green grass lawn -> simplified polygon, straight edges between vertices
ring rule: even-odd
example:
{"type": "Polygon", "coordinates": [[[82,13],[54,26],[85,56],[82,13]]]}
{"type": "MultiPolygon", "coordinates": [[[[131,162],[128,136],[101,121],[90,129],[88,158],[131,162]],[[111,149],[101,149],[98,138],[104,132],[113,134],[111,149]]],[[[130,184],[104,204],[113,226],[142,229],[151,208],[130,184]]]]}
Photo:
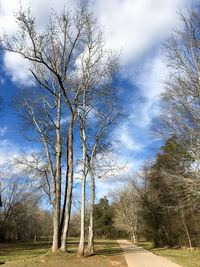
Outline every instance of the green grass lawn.
{"type": "Polygon", "coordinates": [[[168,248],[153,248],[153,246],[151,242],[138,242],[138,245],[142,246],[143,248],[147,249],[152,252],[156,254],[164,257],[167,258],[172,261],[179,264],[184,267],[200,267],[200,250],[195,251],[191,251],[182,249],[168,248]]]}
{"type": "Polygon", "coordinates": [[[20,242],[6,243],[0,244],[0,262],[4,262],[22,259],[30,258],[39,256],[44,254],[47,253],[51,246],[48,242],[42,241],[39,242],[34,243],[32,242],[20,242]]]}
{"type": "Polygon", "coordinates": [[[95,240],[95,249],[96,255],[89,257],[78,258],[76,256],[79,240],[76,238],[70,238],[68,246],[68,253],[62,252],[60,251],[56,253],[50,253],[47,255],[45,255],[49,250],[52,245],[47,242],[43,241],[39,241],[35,243],[31,242],[18,242],[6,244],[0,244],[0,264],[6,263],[6,266],[13,267],[34,267],[38,266],[45,267],[53,267],[57,266],[62,267],[92,267],[96,266],[101,267],[108,267],[112,266],[127,267],[126,263],[121,250],[119,246],[115,240],[95,240]]]}

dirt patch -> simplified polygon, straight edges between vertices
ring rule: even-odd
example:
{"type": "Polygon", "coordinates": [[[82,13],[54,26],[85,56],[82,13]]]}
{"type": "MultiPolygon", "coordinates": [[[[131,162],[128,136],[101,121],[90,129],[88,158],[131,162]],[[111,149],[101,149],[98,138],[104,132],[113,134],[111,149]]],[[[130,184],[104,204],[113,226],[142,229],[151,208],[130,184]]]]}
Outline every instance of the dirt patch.
{"type": "Polygon", "coordinates": [[[121,263],[116,261],[110,261],[111,265],[114,266],[120,266],[121,263]]]}
{"type": "Polygon", "coordinates": [[[115,267],[113,266],[117,267],[119,266],[120,267],[127,267],[127,264],[125,259],[123,255],[116,255],[118,256],[114,256],[110,257],[109,261],[111,265],[111,266],[115,267]]]}

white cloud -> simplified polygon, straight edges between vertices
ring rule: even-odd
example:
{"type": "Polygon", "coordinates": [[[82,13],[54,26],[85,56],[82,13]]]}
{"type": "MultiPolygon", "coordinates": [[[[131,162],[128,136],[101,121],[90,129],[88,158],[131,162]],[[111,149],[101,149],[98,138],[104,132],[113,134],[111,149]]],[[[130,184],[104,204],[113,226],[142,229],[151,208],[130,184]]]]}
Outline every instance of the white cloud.
{"type": "Polygon", "coordinates": [[[167,68],[164,62],[164,60],[160,52],[153,57],[149,57],[139,71],[137,71],[136,75],[132,75],[135,83],[140,88],[142,96],[152,100],[156,98],[162,93],[164,89],[164,85],[163,82],[167,76],[168,72],[167,73],[167,68]]]}
{"type": "Polygon", "coordinates": [[[7,130],[7,126],[3,127],[0,127],[0,136],[4,136],[7,130]]]}
{"type": "Polygon", "coordinates": [[[0,29],[0,33],[12,33],[16,32],[17,28],[14,17],[13,18],[14,11],[18,10],[19,6],[19,1],[12,1],[6,0],[8,1],[1,0],[0,3],[0,25],[1,25],[0,29]]]}
{"type": "MultiPolygon", "coordinates": [[[[183,7],[186,1],[186,0],[133,0],[108,0],[93,0],[91,6],[92,9],[96,15],[100,23],[105,26],[105,37],[107,45],[108,45],[117,50],[122,49],[122,58],[124,63],[132,62],[141,57],[153,45],[161,38],[167,34],[172,26],[178,23],[178,19],[176,13],[177,9],[183,7]]],[[[45,0],[41,1],[37,0],[23,0],[19,1],[7,0],[8,1],[0,0],[0,19],[1,29],[4,29],[7,33],[16,32],[16,27],[15,20],[13,16],[13,12],[18,10],[20,6],[20,2],[23,7],[31,6],[33,15],[37,17],[38,25],[38,30],[44,27],[48,20],[48,16],[51,7],[58,11],[63,10],[64,6],[72,10],[77,6],[78,0],[72,0],[68,1],[62,0],[57,1],[51,0],[45,0]]],[[[15,81],[19,78],[20,81],[29,78],[27,75],[27,70],[22,66],[22,62],[18,59],[7,55],[5,59],[6,66],[13,75],[13,80],[15,81]]]]}
{"type": "Polygon", "coordinates": [[[115,49],[123,49],[122,58],[124,63],[130,62],[139,58],[153,45],[167,34],[171,28],[173,26],[178,23],[178,18],[176,12],[178,9],[183,7],[186,2],[185,0],[157,0],[159,1],[151,0],[108,0],[97,0],[93,2],[93,7],[102,25],[105,25],[105,34],[108,45],[115,49]]]}
{"type": "Polygon", "coordinates": [[[37,17],[38,26],[39,28],[43,28],[46,24],[48,20],[48,16],[51,11],[51,8],[56,9],[59,13],[59,11],[63,10],[64,7],[71,9],[75,8],[77,5],[77,1],[75,0],[67,0],[69,1],[61,0],[56,1],[52,0],[19,0],[21,1],[14,0],[16,1],[10,0],[0,0],[0,23],[1,27],[0,32],[13,33],[15,33],[17,29],[17,26],[15,22],[15,17],[13,16],[20,8],[21,5],[23,9],[26,9],[30,7],[34,17],[37,17]]]}
{"type": "Polygon", "coordinates": [[[132,111],[130,116],[129,118],[130,122],[131,120],[130,127],[134,128],[134,126],[136,126],[142,129],[146,129],[151,125],[152,119],[159,115],[159,99],[158,97],[154,99],[150,98],[149,99],[147,98],[141,101],[139,100],[138,102],[134,102],[132,106],[132,111]]]}
{"type": "MultiPolygon", "coordinates": [[[[23,0],[19,1],[7,0],[0,0],[0,34],[12,34],[16,33],[18,29],[17,26],[14,15],[20,8],[21,5],[25,10],[30,6],[33,16],[37,18],[37,29],[41,30],[45,28],[48,21],[48,17],[50,12],[51,12],[51,8],[55,9],[57,12],[62,11],[64,7],[71,9],[75,8],[77,5],[77,1],[73,0],[69,1],[61,0],[57,1],[51,0],[45,0],[41,1],[37,0],[23,0]]],[[[14,53],[6,52],[4,56],[4,66],[7,73],[12,77],[12,81],[18,83],[32,85],[31,76],[29,70],[29,66],[28,61],[25,60],[20,56],[14,53]]]]}
{"type": "Polygon", "coordinates": [[[164,81],[168,74],[168,72],[164,62],[163,57],[159,50],[155,55],[146,57],[143,62],[137,66],[128,66],[124,68],[122,74],[122,78],[129,80],[133,87],[137,88],[137,94],[133,93],[132,98],[132,105],[129,106],[129,124],[144,128],[149,126],[153,118],[159,114],[159,103],[160,95],[164,90],[164,81]]]}
{"type": "Polygon", "coordinates": [[[123,146],[123,150],[126,149],[132,151],[140,151],[143,149],[143,145],[135,142],[134,139],[133,133],[131,131],[131,126],[133,123],[131,116],[128,122],[126,121],[119,126],[115,131],[114,134],[116,137],[120,142],[120,147],[122,148],[123,146]]]}
{"type": "Polygon", "coordinates": [[[125,181],[121,182],[120,181],[116,179],[115,181],[111,181],[103,179],[96,179],[96,199],[99,199],[105,197],[103,196],[108,196],[111,191],[120,190],[118,189],[123,188],[124,184],[125,181]]]}
{"type": "Polygon", "coordinates": [[[11,178],[12,175],[19,174],[21,169],[15,166],[12,166],[12,165],[14,158],[20,158],[24,153],[25,150],[26,152],[27,157],[31,157],[31,155],[35,150],[27,146],[25,148],[25,146],[23,147],[24,151],[22,151],[21,146],[12,142],[11,141],[7,139],[4,139],[0,141],[0,172],[1,172],[5,169],[9,168],[9,172],[8,173],[11,178]]]}
{"type": "Polygon", "coordinates": [[[25,83],[29,85],[31,85],[32,84],[31,75],[29,71],[29,62],[25,61],[20,55],[13,53],[9,52],[5,52],[4,57],[4,66],[7,73],[9,75],[12,77],[12,81],[16,83],[25,83]]]}

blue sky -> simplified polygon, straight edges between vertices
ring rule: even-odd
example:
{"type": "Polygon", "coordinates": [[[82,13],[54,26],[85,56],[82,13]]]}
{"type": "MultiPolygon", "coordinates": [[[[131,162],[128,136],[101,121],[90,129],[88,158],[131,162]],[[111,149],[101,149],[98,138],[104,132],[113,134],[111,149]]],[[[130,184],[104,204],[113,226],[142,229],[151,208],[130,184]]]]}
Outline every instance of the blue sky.
{"type": "MultiPolygon", "coordinates": [[[[159,96],[163,89],[162,81],[167,75],[167,70],[164,64],[162,52],[162,43],[169,34],[173,28],[181,26],[177,13],[179,10],[184,11],[189,7],[200,4],[200,0],[133,0],[91,0],[90,7],[96,16],[98,21],[103,27],[105,34],[105,39],[107,46],[121,52],[121,59],[122,69],[119,77],[119,81],[121,89],[121,102],[127,112],[126,119],[116,127],[113,133],[120,141],[116,155],[118,164],[124,165],[127,162],[126,167],[117,178],[112,176],[97,181],[97,196],[102,196],[112,189],[119,188],[125,179],[131,177],[142,165],[145,160],[153,157],[159,148],[159,142],[152,135],[150,129],[152,120],[159,114],[159,96]]],[[[9,105],[13,95],[17,94],[17,87],[30,83],[30,76],[28,70],[28,65],[20,58],[8,53],[0,55],[1,70],[0,75],[0,94],[4,100],[3,110],[0,114],[0,166],[10,160],[13,155],[18,155],[26,151],[27,154],[35,149],[35,144],[29,143],[23,139],[19,132],[19,120],[9,105]]],[[[48,13],[51,7],[60,10],[65,6],[73,10],[77,5],[77,1],[73,0],[20,0],[23,6],[31,6],[34,14],[37,18],[39,22],[39,27],[43,27],[48,17],[48,13]]],[[[13,17],[13,11],[17,11],[19,7],[19,1],[7,0],[0,0],[0,33],[5,32],[15,32],[16,28],[13,17]]]]}

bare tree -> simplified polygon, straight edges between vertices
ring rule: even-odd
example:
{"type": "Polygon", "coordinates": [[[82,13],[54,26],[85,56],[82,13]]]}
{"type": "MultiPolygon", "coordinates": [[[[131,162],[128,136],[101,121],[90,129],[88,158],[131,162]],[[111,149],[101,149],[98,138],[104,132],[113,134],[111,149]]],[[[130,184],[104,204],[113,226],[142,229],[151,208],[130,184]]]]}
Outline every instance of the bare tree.
{"type": "Polygon", "coordinates": [[[13,158],[12,166],[17,169],[19,169],[19,172],[25,176],[28,177],[35,182],[36,190],[41,189],[43,192],[43,196],[48,198],[49,204],[53,206],[53,198],[54,198],[50,171],[48,162],[45,161],[45,153],[44,151],[40,151],[38,152],[34,152],[30,154],[24,154],[20,156],[17,156],[13,158]]]}
{"type": "MultiPolygon", "coordinates": [[[[93,122],[92,128],[89,132],[87,136],[88,140],[87,145],[87,168],[90,176],[91,186],[90,208],[89,219],[89,231],[88,239],[87,254],[90,255],[94,254],[94,217],[93,219],[94,212],[95,190],[95,176],[97,175],[96,170],[97,166],[96,161],[98,161],[98,167],[102,164],[99,162],[104,159],[103,155],[110,152],[110,145],[113,140],[109,134],[108,135],[108,130],[112,128],[120,116],[120,112],[115,106],[116,102],[115,101],[115,96],[111,97],[104,96],[103,104],[104,108],[101,107],[96,110],[95,114],[96,120],[94,124],[93,122]]],[[[107,164],[107,169],[111,170],[111,169],[107,164]]]]}
{"type": "Polygon", "coordinates": [[[164,50],[166,54],[166,58],[169,74],[165,82],[166,87],[165,91],[162,95],[162,112],[157,124],[155,126],[155,130],[165,137],[168,137],[174,133],[179,138],[189,147],[192,154],[198,162],[199,160],[199,146],[200,134],[199,130],[200,124],[200,119],[199,115],[200,108],[199,104],[200,94],[200,32],[200,22],[199,9],[195,10],[188,11],[187,15],[180,14],[180,18],[182,22],[182,29],[176,29],[166,42],[164,46],[164,50]]]}
{"type": "Polygon", "coordinates": [[[130,185],[126,187],[122,190],[118,192],[114,192],[112,193],[112,197],[114,201],[115,212],[114,213],[114,219],[115,227],[120,230],[124,230],[128,232],[131,236],[131,240],[132,239],[134,243],[137,243],[138,229],[138,219],[139,201],[140,203],[139,198],[135,189],[132,185],[133,184],[128,184],[130,185]]]}
{"type": "Polygon", "coordinates": [[[26,124],[30,124],[35,131],[37,139],[43,143],[46,153],[47,167],[42,161],[39,167],[38,162],[33,160],[38,160],[38,158],[32,158],[32,162],[28,161],[23,161],[24,164],[29,170],[34,169],[36,173],[41,174],[39,175],[46,179],[47,184],[46,188],[49,192],[50,203],[52,203],[54,208],[54,217],[53,215],[54,223],[53,250],[55,251],[59,245],[60,210],[61,202],[61,155],[63,150],[62,146],[64,139],[63,135],[61,141],[61,90],[56,88],[54,84],[54,79],[52,79],[52,85],[54,94],[52,99],[52,94],[47,93],[43,92],[42,87],[37,93],[36,89],[34,90],[27,90],[21,93],[21,97],[17,99],[17,103],[15,103],[15,108],[21,116],[26,124]],[[50,184],[48,178],[49,174],[51,175],[51,179],[52,189],[50,188],[50,184]],[[52,194],[54,199],[51,199],[50,192],[54,193],[52,194]]]}
{"type": "MultiPolygon", "coordinates": [[[[39,201],[41,198],[41,196],[39,188],[36,189],[35,182],[21,174],[17,174],[12,167],[11,164],[5,166],[1,165],[1,179],[0,183],[1,185],[0,189],[1,197],[0,220],[0,238],[2,241],[10,239],[16,239],[15,230],[17,226],[16,219],[17,221],[17,211],[19,206],[18,203],[22,203],[24,198],[28,197],[30,199],[37,195],[36,199],[39,201]],[[30,183],[32,190],[28,187],[30,183]]],[[[23,236],[19,237],[22,238],[23,236]]],[[[22,221],[19,222],[22,223],[22,221]]],[[[23,234],[24,236],[24,231],[23,234]]]]}
{"type": "MultiPolygon", "coordinates": [[[[80,102],[79,107],[78,114],[80,126],[80,131],[82,150],[82,196],[81,219],[81,234],[78,255],[83,257],[84,253],[85,231],[85,188],[86,182],[87,160],[87,154],[89,138],[89,128],[94,127],[95,122],[97,121],[96,125],[99,123],[97,132],[95,138],[96,138],[93,149],[92,158],[96,152],[99,140],[108,125],[111,124],[111,120],[114,120],[112,112],[114,110],[111,98],[115,98],[117,93],[116,86],[113,86],[112,81],[119,69],[118,56],[113,51],[106,49],[103,43],[102,34],[92,15],[88,14],[86,18],[86,44],[84,52],[80,57],[78,72],[80,87],[82,90],[81,98],[82,102],[80,102]],[[104,106],[108,105],[109,99],[110,101],[108,111],[104,106]],[[112,113],[112,119],[110,118],[112,113]],[[103,116],[104,111],[105,115],[103,116]]],[[[90,162],[90,171],[92,170],[93,166],[93,158],[90,162]]],[[[95,177],[94,176],[91,172],[91,177],[95,177]]],[[[92,196],[92,203],[94,200],[92,196]]]]}
{"type": "Polygon", "coordinates": [[[155,131],[165,138],[175,134],[190,154],[193,159],[193,162],[188,169],[186,175],[174,173],[169,176],[174,185],[171,189],[175,189],[179,192],[177,208],[179,210],[189,245],[192,246],[189,232],[184,213],[185,207],[194,205],[194,200],[198,204],[199,186],[198,182],[200,155],[200,115],[200,58],[200,22],[199,7],[195,10],[189,10],[186,14],[180,14],[180,18],[182,22],[182,28],[174,31],[164,45],[164,50],[166,54],[166,60],[169,74],[168,75],[165,82],[165,91],[162,95],[161,102],[162,103],[161,114],[155,126],[155,131]],[[180,188],[184,190],[185,194],[181,194],[180,188]]]}

